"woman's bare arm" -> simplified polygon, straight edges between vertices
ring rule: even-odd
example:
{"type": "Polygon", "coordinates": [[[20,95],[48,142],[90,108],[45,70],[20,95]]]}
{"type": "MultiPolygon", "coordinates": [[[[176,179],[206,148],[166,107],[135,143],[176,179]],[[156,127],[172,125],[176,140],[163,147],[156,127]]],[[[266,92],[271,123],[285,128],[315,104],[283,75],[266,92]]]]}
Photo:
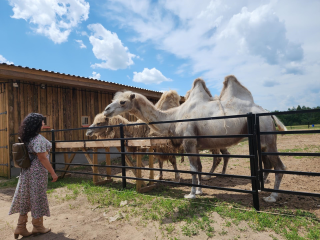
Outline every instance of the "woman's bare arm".
{"type": "Polygon", "coordinates": [[[46,152],[42,152],[44,153],[37,153],[38,158],[41,163],[48,171],[51,175],[53,179],[52,182],[53,182],[57,181],[58,177],[49,161],[47,157],[46,157],[48,153],[46,152]]]}

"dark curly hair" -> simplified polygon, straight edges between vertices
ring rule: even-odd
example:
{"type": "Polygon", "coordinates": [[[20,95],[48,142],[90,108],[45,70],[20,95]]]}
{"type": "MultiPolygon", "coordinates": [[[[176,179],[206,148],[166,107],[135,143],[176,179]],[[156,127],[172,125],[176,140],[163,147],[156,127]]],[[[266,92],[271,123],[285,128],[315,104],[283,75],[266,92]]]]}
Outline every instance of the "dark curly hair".
{"type": "Polygon", "coordinates": [[[38,113],[31,113],[27,115],[23,121],[19,129],[19,136],[24,143],[28,145],[29,141],[40,133],[42,125],[42,122],[44,119],[43,115],[42,115],[38,113]]]}

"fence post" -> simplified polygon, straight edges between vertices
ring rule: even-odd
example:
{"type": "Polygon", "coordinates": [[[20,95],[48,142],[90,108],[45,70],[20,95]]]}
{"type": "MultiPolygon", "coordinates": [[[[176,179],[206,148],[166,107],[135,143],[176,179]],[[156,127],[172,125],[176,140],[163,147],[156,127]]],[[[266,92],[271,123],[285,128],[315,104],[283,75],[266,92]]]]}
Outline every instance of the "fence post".
{"type": "Polygon", "coordinates": [[[263,170],[262,160],[261,145],[260,128],[260,116],[258,115],[256,115],[256,122],[255,126],[256,132],[256,145],[258,154],[259,166],[258,170],[259,174],[259,179],[261,188],[259,189],[264,190],[264,186],[263,173],[262,168],[263,170]]]}
{"type": "MultiPolygon", "coordinates": [[[[124,124],[120,123],[120,137],[122,138],[121,140],[121,158],[122,166],[125,166],[125,140],[123,138],[124,138],[124,134],[123,125],[124,124]]],[[[122,184],[123,188],[126,188],[126,169],[124,168],[122,168],[122,176],[123,176],[122,180],[122,184]]]]}
{"type": "MultiPolygon", "coordinates": [[[[252,139],[253,145],[253,149],[255,158],[254,159],[254,166],[255,168],[257,189],[260,190],[261,190],[260,181],[259,182],[260,177],[259,166],[258,147],[257,134],[257,115],[255,114],[253,114],[252,119],[253,125],[252,123],[253,140],[252,139]]],[[[260,141],[260,137],[259,135],[259,139],[260,141]]]]}
{"type": "Polygon", "coordinates": [[[55,171],[56,169],[56,163],[55,165],[56,161],[56,155],[55,150],[56,152],[55,143],[55,138],[54,129],[51,130],[52,136],[52,152],[53,150],[52,159],[52,166],[55,171]]]}
{"type": "MultiPolygon", "coordinates": [[[[254,146],[254,143],[255,135],[248,137],[249,153],[250,155],[254,155],[254,157],[250,157],[250,165],[251,175],[252,177],[254,176],[251,181],[252,183],[252,187],[253,203],[254,207],[258,212],[259,208],[259,204],[258,187],[258,173],[256,167],[255,168],[256,164],[255,161],[257,160],[256,156],[257,156],[254,146]]],[[[254,134],[254,130],[253,132],[254,127],[254,123],[253,119],[254,115],[252,113],[248,113],[247,120],[248,135],[249,134],[254,134]]]]}

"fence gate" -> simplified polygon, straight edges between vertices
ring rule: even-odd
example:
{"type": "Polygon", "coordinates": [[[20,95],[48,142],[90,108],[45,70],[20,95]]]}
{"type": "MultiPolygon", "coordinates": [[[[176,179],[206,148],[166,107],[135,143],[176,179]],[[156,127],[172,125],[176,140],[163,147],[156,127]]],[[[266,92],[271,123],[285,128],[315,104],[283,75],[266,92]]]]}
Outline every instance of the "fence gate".
{"type": "Polygon", "coordinates": [[[8,117],[7,100],[6,83],[0,83],[0,177],[4,177],[9,178],[10,176],[10,166],[9,155],[9,151],[8,126],[8,117]]]}

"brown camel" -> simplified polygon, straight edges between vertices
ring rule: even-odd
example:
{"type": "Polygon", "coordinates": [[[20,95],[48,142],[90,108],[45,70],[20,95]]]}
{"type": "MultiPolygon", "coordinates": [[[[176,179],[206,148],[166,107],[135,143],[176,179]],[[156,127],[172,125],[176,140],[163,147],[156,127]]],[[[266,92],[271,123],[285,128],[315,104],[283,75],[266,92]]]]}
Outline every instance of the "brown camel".
{"type": "MultiPolygon", "coordinates": [[[[95,136],[101,139],[105,139],[120,138],[120,131],[119,127],[97,128],[92,127],[119,125],[120,123],[124,125],[138,123],[143,123],[143,121],[139,120],[135,122],[130,122],[125,118],[121,116],[116,116],[109,118],[104,116],[102,113],[96,115],[93,124],[89,128],[86,133],[87,136],[95,136]]],[[[146,125],[135,125],[133,126],[124,126],[124,136],[136,138],[141,137],[148,137],[165,136],[153,131],[146,125]]],[[[155,106],[157,109],[166,110],[180,105],[180,97],[176,91],[170,90],[171,91],[164,92],[159,100],[155,106]]],[[[180,151],[183,151],[182,146],[180,147],[173,146],[170,140],[167,141],[167,146],[154,149],[158,152],[167,153],[176,153],[180,151]]],[[[167,160],[170,161],[176,171],[177,169],[176,157],[171,155],[156,155],[155,158],[158,159],[160,169],[164,168],[163,167],[163,162],[167,160]]],[[[129,152],[135,152],[139,150],[135,147],[128,147],[127,150],[129,152]]],[[[163,174],[161,170],[159,174],[154,179],[159,180],[163,179],[163,174]]],[[[180,182],[180,175],[177,171],[175,174],[175,181],[180,182]]],[[[141,149],[138,151],[146,151],[145,149],[141,149]]],[[[181,160],[183,162],[183,156],[181,160]]]]}

